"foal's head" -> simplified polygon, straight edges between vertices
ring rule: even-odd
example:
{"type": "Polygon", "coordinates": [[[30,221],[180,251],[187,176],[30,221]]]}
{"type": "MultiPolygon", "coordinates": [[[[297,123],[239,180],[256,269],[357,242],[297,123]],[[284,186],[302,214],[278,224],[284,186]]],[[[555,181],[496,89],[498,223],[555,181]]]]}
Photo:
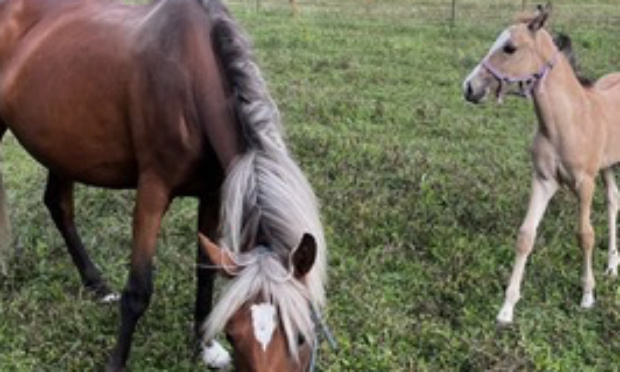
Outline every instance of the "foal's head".
{"type": "Polygon", "coordinates": [[[533,14],[520,16],[516,23],[512,25],[502,32],[483,59],[468,76],[463,83],[463,90],[465,98],[470,102],[479,103],[494,89],[499,101],[503,97],[505,84],[511,83],[518,84],[522,94],[529,94],[536,83],[544,77],[554,62],[554,51],[553,42],[549,34],[542,29],[549,17],[551,8],[547,6],[539,6],[537,12],[533,14]]]}
{"type": "Polygon", "coordinates": [[[230,284],[213,310],[207,322],[207,339],[213,338],[217,332],[223,329],[234,351],[233,357],[236,371],[307,371],[311,362],[312,348],[315,342],[314,324],[309,293],[304,283],[304,278],[314,265],[317,253],[317,245],[311,234],[305,234],[296,248],[283,259],[265,247],[259,246],[245,253],[237,255],[219,247],[203,236],[200,237],[203,248],[213,263],[232,279],[230,284]]]}

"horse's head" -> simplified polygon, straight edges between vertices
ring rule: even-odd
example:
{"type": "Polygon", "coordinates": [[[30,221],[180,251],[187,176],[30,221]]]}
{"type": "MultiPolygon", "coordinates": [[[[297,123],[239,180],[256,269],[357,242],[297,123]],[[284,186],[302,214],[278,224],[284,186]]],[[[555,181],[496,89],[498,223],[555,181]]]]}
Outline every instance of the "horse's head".
{"type": "Polygon", "coordinates": [[[314,265],[317,253],[317,245],[311,234],[305,234],[295,250],[284,259],[264,247],[259,246],[245,253],[237,255],[219,247],[202,235],[200,239],[204,250],[214,265],[220,268],[232,281],[213,310],[206,325],[208,339],[213,338],[218,331],[224,330],[233,350],[233,358],[236,370],[241,371],[307,371],[311,362],[312,350],[316,341],[310,298],[303,279],[314,265]]]}
{"type": "Polygon", "coordinates": [[[538,6],[537,13],[520,16],[516,22],[501,33],[484,58],[467,77],[463,83],[463,92],[466,99],[474,103],[480,103],[494,87],[499,101],[503,98],[505,84],[518,84],[522,94],[528,95],[538,81],[544,77],[555,62],[555,58],[553,42],[549,34],[545,30],[541,31],[549,18],[551,7],[547,6],[538,6]]]}

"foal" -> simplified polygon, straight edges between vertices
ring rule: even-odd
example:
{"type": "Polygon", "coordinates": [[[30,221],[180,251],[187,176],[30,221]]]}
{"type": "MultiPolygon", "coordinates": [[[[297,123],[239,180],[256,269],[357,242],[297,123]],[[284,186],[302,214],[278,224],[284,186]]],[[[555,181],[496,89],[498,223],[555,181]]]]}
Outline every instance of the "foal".
{"type": "Polygon", "coordinates": [[[532,147],[532,158],[534,165],[534,174],[528,211],[519,231],[516,247],[516,259],[506,293],[505,301],[497,317],[499,323],[511,323],[513,319],[513,309],[520,296],[520,288],[527,259],[532,250],[538,226],[549,202],[561,183],[568,186],[579,199],[579,220],[578,237],[583,253],[583,296],[581,302],[583,308],[593,307],[595,281],[592,269],[592,254],[594,243],[594,232],[589,218],[597,174],[602,170],[607,192],[609,227],[609,257],[607,273],[616,277],[619,260],[616,244],[616,219],[618,208],[618,190],[611,167],[620,161],[620,74],[612,74],[605,76],[588,88],[580,83],[567,59],[556,47],[550,34],[543,28],[549,16],[550,6],[539,8],[535,15],[525,16],[502,32],[486,56],[464,81],[463,86],[465,98],[472,103],[480,103],[489,93],[493,84],[498,84],[495,91],[498,99],[502,98],[506,83],[518,83],[522,94],[532,97],[539,124],[532,147]]]}

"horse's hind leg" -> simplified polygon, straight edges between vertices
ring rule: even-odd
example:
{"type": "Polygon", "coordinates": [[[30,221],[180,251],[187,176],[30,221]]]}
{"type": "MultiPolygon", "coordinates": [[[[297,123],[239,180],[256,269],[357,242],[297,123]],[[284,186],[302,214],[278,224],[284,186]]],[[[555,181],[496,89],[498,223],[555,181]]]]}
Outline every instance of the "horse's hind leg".
{"type": "Polygon", "coordinates": [[[498,322],[502,324],[512,323],[514,306],[520,297],[520,288],[527,259],[533,248],[534,243],[538,226],[543,216],[548,204],[558,187],[556,180],[545,180],[535,176],[533,181],[529,207],[524,221],[520,229],[516,249],[516,257],[510,281],[506,291],[504,303],[497,317],[498,322]]]}
{"type": "Polygon", "coordinates": [[[617,268],[620,261],[617,248],[617,228],[616,224],[619,205],[619,193],[614,176],[613,172],[611,168],[607,168],[603,172],[606,189],[608,212],[609,233],[608,262],[608,266],[606,272],[609,275],[614,277],[617,276],[617,268]]]}
{"type": "MultiPolygon", "coordinates": [[[[2,177],[0,172],[0,275],[8,275],[8,264],[11,254],[12,236],[9,216],[8,211],[6,194],[2,177]]],[[[6,130],[6,126],[0,122],[0,139],[2,138],[6,130]]]]}
{"type": "MultiPolygon", "coordinates": [[[[211,267],[212,263],[201,248],[198,242],[197,263],[196,273],[197,275],[197,287],[195,313],[195,332],[197,343],[197,351],[201,352],[201,356],[207,367],[221,369],[227,366],[231,360],[227,351],[215,340],[203,340],[203,332],[204,321],[210,313],[212,308],[213,289],[216,272],[215,268],[211,267]]],[[[219,195],[210,198],[206,197],[201,198],[199,209],[199,231],[203,234],[211,239],[216,240],[216,234],[218,226],[220,206],[219,203],[219,195]]]]}
{"type": "Polygon", "coordinates": [[[88,255],[78,234],[74,222],[73,182],[64,179],[50,172],[48,178],[44,200],[54,222],[65,241],[69,252],[75,264],[79,271],[83,284],[99,298],[105,301],[113,300],[115,296],[111,292],[103,280],[99,271],[95,266],[88,255]]]}

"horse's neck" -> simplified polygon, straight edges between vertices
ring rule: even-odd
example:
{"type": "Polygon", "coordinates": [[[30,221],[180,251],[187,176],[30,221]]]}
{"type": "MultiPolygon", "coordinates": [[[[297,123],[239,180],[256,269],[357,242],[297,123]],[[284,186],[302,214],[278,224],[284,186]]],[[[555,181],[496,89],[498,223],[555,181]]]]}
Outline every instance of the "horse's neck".
{"type": "Polygon", "coordinates": [[[539,128],[542,133],[548,136],[552,140],[567,132],[574,133],[574,131],[567,131],[566,126],[575,125],[570,118],[575,107],[575,103],[581,103],[588,99],[587,94],[584,88],[580,83],[575,75],[573,70],[564,56],[558,54],[556,62],[545,77],[541,80],[535,88],[533,94],[533,98],[534,104],[539,121],[539,128]]]}

